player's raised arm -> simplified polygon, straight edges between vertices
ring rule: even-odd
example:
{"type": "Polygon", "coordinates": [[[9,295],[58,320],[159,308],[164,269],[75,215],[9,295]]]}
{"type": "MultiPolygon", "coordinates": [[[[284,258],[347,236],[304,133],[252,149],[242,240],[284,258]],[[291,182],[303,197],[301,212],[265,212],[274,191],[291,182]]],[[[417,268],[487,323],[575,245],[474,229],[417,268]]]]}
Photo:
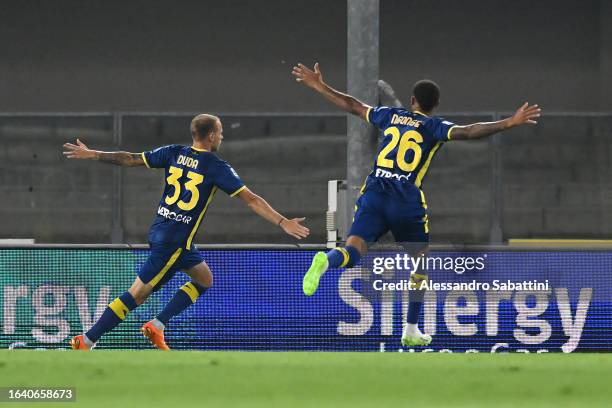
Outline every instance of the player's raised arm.
{"type": "Polygon", "coordinates": [[[475,123],[470,125],[462,126],[455,126],[451,129],[450,136],[451,140],[471,140],[489,136],[501,131],[525,124],[535,125],[541,114],[541,110],[537,104],[530,106],[527,102],[519,108],[513,116],[499,121],[475,123]]]}
{"type": "Polygon", "coordinates": [[[323,79],[318,63],[315,63],[313,71],[299,62],[298,65],[293,67],[292,73],[297,82],[301,83],[311,88],[322,95],[342,110],[355,115],[367,121],[367,113],[370,106],[364,103],[350,95],[338,91],[326,84],[323,79]]]}
{"type": "Polygon", "coordinates": [[[64,147],[63,155],[69,159],[83,159],[96,160],[107,163],[123,166],[144,166],[145,163],[140,153],[132,153],[123,151],[111,152],[106,152],[89,149],[84,143],[77,139],[76,144],[66,143],[62,146],[64,147]]]}
{"type": "Polygon", "coordinates": [[[297,239],[301,239],[307,237],[310,232],[308,228],[300,224],[306,218],[298,218],[288,219],[280,214],[275,210],[262,198],[245,187],[238,195],[239,198],[248,205],[251,210],[268,221],[281,227],[287,234],[292,236],[297,239]]]}

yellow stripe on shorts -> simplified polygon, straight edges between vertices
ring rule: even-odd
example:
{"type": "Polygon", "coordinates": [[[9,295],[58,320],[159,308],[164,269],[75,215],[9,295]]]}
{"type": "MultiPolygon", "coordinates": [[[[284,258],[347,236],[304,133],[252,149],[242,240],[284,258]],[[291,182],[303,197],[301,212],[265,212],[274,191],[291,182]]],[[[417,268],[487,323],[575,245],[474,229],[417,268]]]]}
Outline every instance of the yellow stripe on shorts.
{"type": "Polygon", "coordinates": [[[178,248],[173,254],[165,265],[162,269],[149,283],[150,283],[152,287],[155,287],[168,271],[176,261],[180,255],[182,251],[182,248],[178,248]]]}

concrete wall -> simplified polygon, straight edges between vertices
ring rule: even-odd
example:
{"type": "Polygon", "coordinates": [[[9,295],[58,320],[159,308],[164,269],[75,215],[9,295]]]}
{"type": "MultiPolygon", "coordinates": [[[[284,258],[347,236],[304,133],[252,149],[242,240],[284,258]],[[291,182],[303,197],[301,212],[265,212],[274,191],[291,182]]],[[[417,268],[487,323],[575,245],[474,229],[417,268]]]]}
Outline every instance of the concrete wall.
{"type": "MultiPolygon", "coordinates": [[[[112,117],[56,118],[0,118],[0,192],[4,198],[0,203],[0,238],[35,238],[37,242],[105,243],[111,241],[113,186],[113,166],[91,161],[65,160],[61,152],[63,143],[79,137],[90,146],[105,150],[140,151],[171,143],[190,143],[188,128],[191,117],[132,117],[123,118],[123,144],[114,146],[112,117]]],[[[346,167],[345,121],[343,117],[313,118],[254,118],[224,117],[225,137],[220,155],[233,165],[249,188],[266,198],[275,208],[290,217],[304,216],[313,232],[310,243],[322,243],[325,237],[325,214],[327,203],[327,180],[344,178],[346,167]]],[[[256,216],[239,200],[219,193],[212,203],[195,242],[295,242],[277,227],[256,216]]],[[[163,172],[140,167],[123,169],[122,202],[125,243],[146,243],[148,228],[154,218],[164,184],[163,172]]]]}
{"type": "MultiPolygon", "coordinates": [[[[332,110],[331,106],[294,84],[289,73],[293,63],[320,61],[329,82],[343,89],[345,85],[346,59],[346,5],[345,1],[312,0],[306,3],[277,0],[244,2],[239,0],[170,2],[161,0],[88,2],[63,0],[54,2],[22,1],[3,2],[0,6],[0,111],[105,111],[109,110],[164,111],[259,111],[332,110]]],[[[391,82],[406,99],[415,80],[426,76],[439,82],[443,90],[443,109],[449,111],[511,109],[524,100],[537,101],[549,110],[612,110],[612,84],[609,78],[612,16],[608,3],[602,0],[580,1],[470,1],[382,0],[381,5],[381,76],[391,82]]]]}
{"type": "Polygon", "coordinates": [[[605,1],[530,1],[526,0],[506,1],[438,1],[415,0],[411,1],[382,1],[381,32],[381,72],[397,89],[400,95],[408,95],[415,79],[426,77],[436,80],[442,86],[442,109],[450,111],[503,110],[513,109],[522,101],[538,102],[549,111],[603,110],[612,111],[610,99],[601,97],[611,93],[608,71],[601,64],[602,56],[611,54],[610,40],[603,42],[601,32],[612,23],[610,12],[602,12],[602,8],[609,8],[605,1]]]}
{"type": "MultiPolygon", "coordinates": [[[[122,146],[114,147],[112,140],[112,118],[0,118],[0,187],[4,199],[0,201],[0,237],[21,238],[33,237],[40,242],[111,242],[113,175],[111,166],[100,163],[64,160],[61,154],[61,144],[77,135],[92,146],[107,150],[118,148],[136,152],[163,144],[190,142],[186,130],[190,117],[134,117],[124,118],[122,146]]],[[[609,141],[612,124],[612,115],[604,116],[554,116],[543,118],[538,127],[518,129],[502,135],[503,228],[504,238],[525,237],[608,238],[612,233],[612,154],[609,141]]],[[[247,185],[288,216],[305,216],[313,233],[307,242],[320,243],[325,239],[326,180],[344,178],[346,166],[346,131],[344,118],[246,118],[228,116],[223,118],[227,131],[221,155],[236,168],[247,185]]],[[[445,145],[433,160],[424,187],[429,207],[432,240],[439,243],[482,243],[488,241],[492,195],[492,152],[489,139],[472,142],[452,142],[445,145]]],[[[218,194],[207,215],[196,242],[294,242],[276,227],[255,216],[238,200],[218,194]]],[[[123,171],[123,224],[126,242],[143,243],[161,195],[163,180],[162,172],[140,168],[128,168],[123,171]]],[[[471,122],[491,119],[484,116],[456,117],[449,115],[450,120],[471,122]]]]}
{"type": "MultiPolygon", "coordinates": [[[[344,89],[346,61],[346,2],[316,0],[303,4],[276,0],[256,2],[232,1],[166,2],[158,0],[90,4],[74,1],[46,2],[3,2],[0,6],[0,111],[257,111],[335,111],[319,97],[294,84],[289,74],[292,63],[321,61],[327,81],[344,89]]],[[[443,111],[510,110],[525,100],[539,103],[548,111],[612,111],[612,30],[612,7],[604,1],[464,1],[381,1],[381,75],[395,87],[401,99],[407,100],[412,82],[425,76],[441,83],[443,111]]],[[[112,168],[96,163],[68,162],[61,157],[61,143],[79,136],[96,148],[138,151],[167,143],[189,143],[188,116],[173,118],[127,118],[123,131],[123,145],[114,146],[112,118],[34,118],[0,119],[0,217],[0,237],[33,237],[42,242],[109,242],[111,232],[112,168]]],[[[504,237],[574,237],[607,238],[612,234],[610,118],[547,118],[535,129],[513,132],[503,137],[504,185],[504,237]]],[[[307,216],[313,235],[307,242],[323,242],[327,179],[346,178],[345,119],[241,118],[228,116],[224,118],[226,137],[222,155],[236,167],[248,185],[290,216],[307,216]]],[[[432,238],[437,242],[485,242],[488,238],[491,191],[491,151],[488,141],[447,144],[436,157],[424,186],[431,213],[432,238]]],[[[240,204],[221,195],[213,205],[197,242],[291,242],[277,228],[249,214],[240,204]]],[[[140,169],[125,169],[123,192],[124,229],[127,242],[144,242],[161,192],[161,174],[140,169]]],[[[454,118],[460,123],[487,118],[454,118]]]]}

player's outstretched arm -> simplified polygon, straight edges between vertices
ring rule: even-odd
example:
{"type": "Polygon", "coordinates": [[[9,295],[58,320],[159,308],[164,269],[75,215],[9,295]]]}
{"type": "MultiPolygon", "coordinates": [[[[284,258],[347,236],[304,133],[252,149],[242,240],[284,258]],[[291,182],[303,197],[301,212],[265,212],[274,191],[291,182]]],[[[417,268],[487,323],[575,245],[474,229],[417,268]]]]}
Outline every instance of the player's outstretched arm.
{"type": "Polygon", "coordinates": [[[347,94],[335,90],[324,82],[318,63],[315,63],[313,71],[299,62],[298,65],[293,67],[292,73],[297,82],[301,83],[311,88],[322,95],[342,110],[355,115],[366,121],[366,116],[370,106],[347,94]]]}
{"type": "Polygon", "coordinates": [[[541,109],[536,105],[529,105],[526,101],[516,112],[513,116],[499,121],[475,123],[467,126],[456,126],[452,128],[451,135],[451,140],[471,140],[486,137],[507,129],[526,124],[535,125],[541,114],[541,109]]]}
{"type": "Polygon", "coordinates": [[[306,218],[301,218],[287,219],[271,207],[263,198],[252,192],[248,188],[244,188],[238,195],[239,198],[248,205],[251,210],[263,218],[281,227],[287,234],[292,236],[297,239],[301,239],[307,237],[310,232],[308,228],[300,224],[306,218]]]}
{"type": "Polygon", "coordinates": [[[83,159],[96,160],[107,163],[123,166],[144,166],[145,164],[142,158],[142,155],[138,153],[131,153],[123,151],[111,152],[106,152],[89,149],[84,143],[77,139],[77,144],[67,143],[63,145],[64,149],[63,153],[66,158],[73,159],[83,159]]]}

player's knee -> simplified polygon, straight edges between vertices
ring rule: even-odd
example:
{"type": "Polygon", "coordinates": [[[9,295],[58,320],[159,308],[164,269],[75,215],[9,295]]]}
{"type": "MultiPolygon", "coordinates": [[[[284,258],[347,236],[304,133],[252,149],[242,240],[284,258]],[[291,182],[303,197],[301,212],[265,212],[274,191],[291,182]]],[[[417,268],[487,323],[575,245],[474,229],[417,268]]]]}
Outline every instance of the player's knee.
{"type": "Polygon", "coordinates": [[[399,242],[400,245],[404,251],[408,252],[409,255],[414,258],[426,256],[429,250],[429,243],[425,242],[399,242]]]}
{"type": "Polygon", "coordinates": [[[208,289],[212,287],[214,281],[212,272],[209,270],[208,270],[204,277],[203,281],[199,283],[202,285],[202,286],[208,289]]]}
{"type": "MultiPolygon", "coordinates": [[[[130,288],[128,289],[128,293],[132,296],[137,305],[141,304],[148,298],[150,294],[156,290],[156,288],[152,287],[150,283],[144,283],[139,276],[134,282],[130,288]]],[[[163,285],[158,285],[159,288],[163,285]]]]}
{"type": "Polygon", "coordinates": [[[354,235],[352,235],[348,237],[348,238],[345,245],[348,247],[349,246],[353,247],[357,249],[361,255],[365,254],[367,251],[367,245],[366,241],[362,238],[358,236],[354,235]]]}
{"type": "Polygon", "coordinates": [[[191,278],[193,282],[198,284],[206,288],[211,288],[213,285],[213,276],[212,272],[206,263],[202,262],[194,267],[189,269],[185,271],[191,278]]]}
{"type": "Polygon", "coordinates": [[[149,295],[138,295],[134,296],[135,301],[137,305],[140,305],[145,302],[148,296],[149,295]]]}
{"type": "Polygon", "coordinates": [[[358,264],[361,258],[361,254],[359,250],[356,248],[352,246],[347,246],[344,248],[348,256],[348,258],[345,263],[344,267],[349,268],[350,268],[358,264]]]}
{"type": "Polygon", "coordinates": [[[213,276],[209,269],[206,272],[195,275],[193,274],[191,275],[192,281],[196,287],[204,287],[202,288],[208,289],[212,287],[213,285],[213,276]]]}
{"type": "Polygon", "coordinates": [[[211,281],[210,285],[203,285],[200,283],[196,282],[192,280],[192,282],[191,282],[197,290],[199,295],[202,295],[204,292],[212,287],[212,283],[211,281]]]}
{"type": "Polygon", "coordinates": [[[414,253],[414,254],[410,256],[415,257],[427,256],[429,249],[429,244],[427,243],[418,243],[415,248],[414,253]]]}
{"type": "Polygon", "coordinates": [[[128,291],[132,296],[134,300],[137,305],[141,305],[147,299],[151,292],[152,291],[148,290],[143,286],[143,287],[130,288],[128,291]]]}
{"type": "Polygon", "coordinates": [[[201,287],[205,289],[210,289],[213,285],[213,276],[211,273],[206,275],[200,279],[196,282],[196,281],[192,279],[192,281],[196,286],[197,284],[198,289],[201,287]]]}

